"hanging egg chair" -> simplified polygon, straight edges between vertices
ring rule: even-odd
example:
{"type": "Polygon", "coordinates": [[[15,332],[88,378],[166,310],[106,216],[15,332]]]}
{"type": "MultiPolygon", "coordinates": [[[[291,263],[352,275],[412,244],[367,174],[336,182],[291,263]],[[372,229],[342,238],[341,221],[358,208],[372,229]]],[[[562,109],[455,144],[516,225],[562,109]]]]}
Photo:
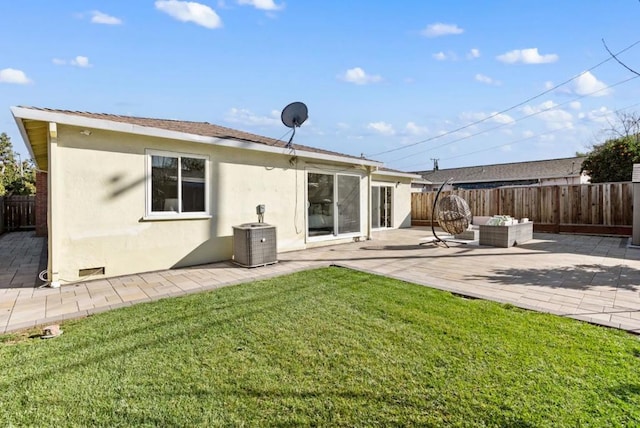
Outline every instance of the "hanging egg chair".
{"type": "Polygon", "coordinates": [[[436,217],[439,225],[446,232],[453,235],[460,234],[467,230],[471,222],[472,217],[470,209],[466,201],[462,198],[456,195],[447,195],[439,200],[437,204],[437,213],[436,217]]]}

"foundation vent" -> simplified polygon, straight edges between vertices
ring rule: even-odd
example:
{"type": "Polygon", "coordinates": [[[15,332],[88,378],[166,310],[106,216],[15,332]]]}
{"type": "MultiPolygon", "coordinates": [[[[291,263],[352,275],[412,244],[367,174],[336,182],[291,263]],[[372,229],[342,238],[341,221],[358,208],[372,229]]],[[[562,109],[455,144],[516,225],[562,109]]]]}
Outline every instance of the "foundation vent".
{"type": "Polygon", "coordinates": [[[81,269],[78,272],[78,276],[82,278],[83,277],[85,277],[97,275],[104,275],[105,273],[105,267],[97,267],[93,268],[89,268],[81,269]]]}

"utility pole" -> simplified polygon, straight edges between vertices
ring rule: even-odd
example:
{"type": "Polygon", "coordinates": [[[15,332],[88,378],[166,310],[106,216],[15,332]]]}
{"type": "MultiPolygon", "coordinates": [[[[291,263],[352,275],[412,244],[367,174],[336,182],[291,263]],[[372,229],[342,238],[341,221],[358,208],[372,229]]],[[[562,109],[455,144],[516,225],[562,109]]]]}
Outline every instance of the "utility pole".
{"type": "Polygon", "coordinates": [[[434,167],[433,165],[433,170],[435,171],[439,170],[439,168],[438,164],[439,158],[431,158],[432,162],[433,160],[434,167]]]}
{"type": "Polygon", "coordinates": [[[19,162],[20,174],[21,178],[24,178],[23,166],[20,153],[16,153],[16,154],[18,157],[19,162]]]}

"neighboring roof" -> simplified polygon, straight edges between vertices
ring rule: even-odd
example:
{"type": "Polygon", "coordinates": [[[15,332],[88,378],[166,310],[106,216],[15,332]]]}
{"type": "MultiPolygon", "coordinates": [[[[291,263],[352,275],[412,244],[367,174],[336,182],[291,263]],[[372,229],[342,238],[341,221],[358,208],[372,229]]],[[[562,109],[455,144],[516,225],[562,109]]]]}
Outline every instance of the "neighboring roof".
{"type": "Polygon", "coordinates": [[[577,177],[581,175],[581,166],[585,157],[568,158],[534,161],[487,165],[417,172],[426,180],[430,180],[436,185],[452,178],[455,183],[498,182],[524,180],[551,179],[558,178],[577,177]]]}
{"type": "Polygon", "coordinates": [[[381,167],[373,173],[377,175],[385,176],[402,177],[411,178],[413,182],[418,181],[423,182],[422,176],[416,173],[405,172],[385,167],[381,167]]]}
{"type": "MultiPolygon", "coordinates": [[[[52,122],[96,129],[101,129],[167,138],[238,147],[280,153],[287,148],[287,142],[204,122],[147,118],[109,114],[84,112],[20,106],[11,108],[13,114],[34,160],[42,167],[41,162],[46,159],[46,133],[48,129],[48,122],[52,122]],[[227,144],[229,140],[247,144],[227,144]]],[[[292,144],[291,148],[300,156],[372,166],[381,167],[383,163],[368,159],[298,144],[292,144]]]]}

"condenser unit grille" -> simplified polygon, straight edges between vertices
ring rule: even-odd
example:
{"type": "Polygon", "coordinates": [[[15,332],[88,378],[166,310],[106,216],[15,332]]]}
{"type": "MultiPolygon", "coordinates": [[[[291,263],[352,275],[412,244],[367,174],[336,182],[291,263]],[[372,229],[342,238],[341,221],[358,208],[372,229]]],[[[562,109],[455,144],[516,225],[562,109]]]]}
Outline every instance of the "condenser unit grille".
{"type": "Polygon", "coordinates": [[[250,267],[254,267],[277,263],[277,254],[276,227],[263,223],[248,223],[238,226],[234,226],[234,250],[233,261],[241,266],[250,267]]]}

